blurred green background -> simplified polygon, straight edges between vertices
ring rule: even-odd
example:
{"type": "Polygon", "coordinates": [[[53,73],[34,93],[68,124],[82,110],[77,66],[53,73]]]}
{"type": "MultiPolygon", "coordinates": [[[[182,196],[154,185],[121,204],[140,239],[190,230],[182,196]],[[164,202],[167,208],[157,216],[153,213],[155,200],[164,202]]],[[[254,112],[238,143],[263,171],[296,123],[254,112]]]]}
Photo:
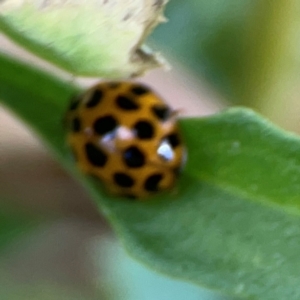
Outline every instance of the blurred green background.
{"type": "Polygon", "coordinates": [[[200,76],[210,84],[231,103],[235,105],[245,105],[251,107],[287,130],[299,132],[299,118],[300,108],[299,101],[300,33],[300,0],[276,0],[272,1],[264,0],[230,0],[226,1],[218,0],[207,1],[203,0],[190,0],[184,1],[172,0],[167,7],[166,16],[170,21],[165,25],[158,27],[152,36],[154,41],[176,60],[188,67],[195,76],[200,76]]]}

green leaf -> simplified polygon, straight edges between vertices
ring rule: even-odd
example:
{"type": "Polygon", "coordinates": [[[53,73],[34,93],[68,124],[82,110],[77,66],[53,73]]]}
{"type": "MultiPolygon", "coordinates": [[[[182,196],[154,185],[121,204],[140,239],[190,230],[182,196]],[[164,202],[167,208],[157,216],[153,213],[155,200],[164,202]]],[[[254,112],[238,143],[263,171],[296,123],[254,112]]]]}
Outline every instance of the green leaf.
{"type": "Polygon", "coordinates": [[[162,19],[161,15],[166,1],[155,2],[151,0],[146,4],[142,0],[129,1],[123,0],[111,2],[94,0],[84,1],[38,1],[34,0],[26,1],[19,0],[11,1],[0,1],[0,31],[21,45],[39,56],[76,75],[117,78],[128,77],[143,73],[147,70],[164,63],[159,56],[142,46],[145,38],[162,19]]]}
{"type": "Polygon", "coordinates": [[[64,142],[64,132],[61,121],[71,95],[77,92],[76,88],[63,83],[47,74],[11,60],[0,55],[0,96],[4,103],[24,119],[47,143],[61,162],[85,185],[103,213],[108,217],[125,246],[132,255],[153,268],[175,277],[187,280],[218,291],[252,299],[299,299],[300,262],[299,258],[300,246],[300,139],[277,128],[250,110],[235,108],[211,117],[180,120],[189,153],[188,162],[176,192],[155,197],[146,202],[129,202],[122,199],[111,198],[102,193],[98,183],[82,176],[74,169],[64,142]]]}

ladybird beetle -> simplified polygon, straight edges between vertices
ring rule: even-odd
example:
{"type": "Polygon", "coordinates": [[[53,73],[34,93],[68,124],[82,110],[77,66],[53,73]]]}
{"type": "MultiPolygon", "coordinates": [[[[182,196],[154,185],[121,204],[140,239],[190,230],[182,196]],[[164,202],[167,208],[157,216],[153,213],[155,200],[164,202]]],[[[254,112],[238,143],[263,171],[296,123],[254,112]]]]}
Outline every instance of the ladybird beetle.
{"type": "Polygon", "coordinates": [[[140,83],[126,82],[103,82],[97,84],[78,97],[72,99],[67,115],[67,124],[68,132],[67,141],[73,152],[79,169],[84,173],[99,178],[107,189],[114,195],[131,198],[144,198],[163,190],[169,189],[173,186],[185,160],[185,150],[176,120],[177,111],[172,110],[150,88],[140,83]]]}

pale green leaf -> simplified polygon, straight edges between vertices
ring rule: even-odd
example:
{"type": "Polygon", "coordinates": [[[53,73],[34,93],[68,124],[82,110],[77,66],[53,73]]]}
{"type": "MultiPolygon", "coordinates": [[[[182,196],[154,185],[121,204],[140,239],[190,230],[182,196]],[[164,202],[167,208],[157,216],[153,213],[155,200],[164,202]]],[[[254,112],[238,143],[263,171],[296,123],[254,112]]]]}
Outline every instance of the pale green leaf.
{"type": "Polygon", "coordinates": [[[4,33],[25,48],[66,70],[76,75],[117,78],[135,76],[163,63],[158,56],[142,46],[145,38],[162,19],[161,15],[166,1],[157,2],[153,0],[135,0],[101,1],[97,0],[81,1],[74,0],[68,1],[9,0],[0,1],[0,32],[4,33]]]}

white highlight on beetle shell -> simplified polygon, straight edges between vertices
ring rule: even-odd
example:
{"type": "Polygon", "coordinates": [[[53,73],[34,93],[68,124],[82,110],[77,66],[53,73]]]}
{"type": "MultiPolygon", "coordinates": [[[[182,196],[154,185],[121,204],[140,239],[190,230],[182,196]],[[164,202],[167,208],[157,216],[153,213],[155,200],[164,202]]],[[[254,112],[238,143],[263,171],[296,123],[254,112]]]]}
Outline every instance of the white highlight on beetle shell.
{"type": "Polygon", "coordinates": [[[135,138],[135,136],[132,130],[124,126],[120,126],[116,131],[116,135],[117,139],[122,140],[131,140],[135,138]]]}
{"type": "Polygon", "coordinates": [[[118,141],[120,142],[125,141],[129,141],[135,139],[135,136],[132,130],[124,126],[119,126],[118,128],[106,134],[102,137],[99,139],[98,144],[105,149],[111,152],[115,152],[120,150],[122,150],[118,148],[122,145],[118,145],[118,141]]]}
{"type": "Polygon", "coordinates": [[[158,155],[166,161],[170,161],[174,158],[174,154],[173,150],[171,146],[167,140],[163,140],[159,146],[157,152],[158,155]]]}

